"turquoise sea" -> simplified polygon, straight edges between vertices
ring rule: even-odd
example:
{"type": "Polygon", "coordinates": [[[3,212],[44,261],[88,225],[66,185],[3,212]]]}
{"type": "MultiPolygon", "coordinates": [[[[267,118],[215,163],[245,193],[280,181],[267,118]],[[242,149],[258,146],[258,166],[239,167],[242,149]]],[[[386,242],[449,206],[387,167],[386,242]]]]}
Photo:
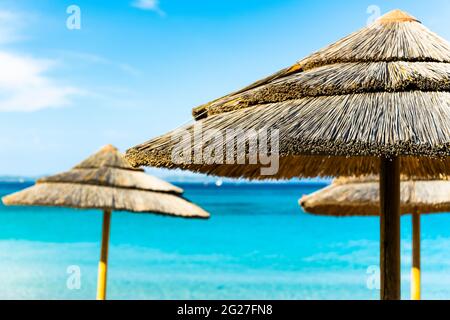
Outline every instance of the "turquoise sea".
{"type": "MultiPolygon", "coordinates": [[[[182,183],[186,196],[212,213],[211,220],[188,220],[151,215],[139,215],[115,211],[112,219],[108,282],[108,299],[378,299],[376,278],[379,250],[378,218],[331,218],[312,216],[303,213],[296,203],[299,197],[325,186],[320,183],[261,184],[234,184],[226,183],[219,187],[214,184],[182,183]]],[[[5,207],[0,203],[0,299],[95,299],[96,278],[102,216],[100,212],[53,208],[5,207]],[[80,273],[80,288],[67,285],[73,275],[67,272],[74,266],[80,273]]],[[[422,278],[424,299],[450,299],[450,214],[424,216],[422,220],[422,278]]],[[[403,299],[409,299],[411,217],[403,217],[402,224],[403,299]]],[[[0,196],[28,187],[30,183],[0,182],[0,196]]]]}

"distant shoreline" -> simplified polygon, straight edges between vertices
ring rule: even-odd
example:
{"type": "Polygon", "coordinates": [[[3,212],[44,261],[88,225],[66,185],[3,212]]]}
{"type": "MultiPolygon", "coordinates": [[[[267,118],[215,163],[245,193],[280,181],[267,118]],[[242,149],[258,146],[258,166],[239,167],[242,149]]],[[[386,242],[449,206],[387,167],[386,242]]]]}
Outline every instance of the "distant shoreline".
{"type": "MultiPolygon", "coordinates": [[[[232,179],[225,179],[210,177],[169,177],[161,178],[171,183],[186,185],[212,186],[217,187],[244,185],[257,185],[261,186],[266,185],[297,185],[320,186],[328,185],[331,181],[330,179],[304,179],[282,180],[278,181],[274,180],[262,180],[252,181],[241,179],[234,180],[232,179]]],[[[0,183],[7,184],[11,183],[12,184],[32,184],[41,177],[0,176],[0,183]]]]}

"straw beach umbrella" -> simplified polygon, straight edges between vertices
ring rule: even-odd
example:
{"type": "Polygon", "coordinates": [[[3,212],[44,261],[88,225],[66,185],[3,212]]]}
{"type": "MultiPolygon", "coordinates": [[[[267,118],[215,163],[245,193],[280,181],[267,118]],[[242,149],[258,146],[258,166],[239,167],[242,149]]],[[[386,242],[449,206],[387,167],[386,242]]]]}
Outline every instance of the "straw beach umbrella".
{"type": "Polygon", "coordinates": [[[380,18],[372,24],[280,71],[241,90],[194,109],[195,122],[139,145],[127,151],[127,156],[133,165],[146,165],[171,168],[180,168],[220,176],[257,179],[288,179],[296,177],[380,175],[381,202],[380,230],[381,298],[386,299],[400,299],[400,174],[410,177],[437,178],[441,174],[450,174],[450,44],[424,26],[415,18],[397,9],[380,18]],[[265,167],[264,153],[277,156],[279,169],[271,176],[263,175],[261,169],[265,167]],[[244,130],[250,138],[261,137],[261,144],[248,143],[249,139],[229,137],[226,132],[244,130]],[[259,133],[268,132],[265,139],[259,133]],[[269,145],[264,151],[264,141],[269,145]],[[255,155],[259,160],[255,164],[255,155]]]}
{"type": "MultiPolygon", "coordinates": [[[[302,197],[299,201],[305,212],[320,215],[340,217],[353,216],[378,216],[380,212],[379,199],[379,181],[374,177],[365,177],[363,178],[338,178],[329,186],[311,194],[302,197]]],[[[414,300],[420,300],[421,293],[420,276],[420,215],[423,214],[446,212],[450,212],[450,181],[442,180],[401,180],[401,199],[400,208],[401,214],[412,214],[412,262],[411,285],[411,298],[414,300]]]]}
{"type": "Polygon", "coordinates": [[[103,209],[103,219],[101,251],[98,273],[97,299],[104,300],[106,296],[107,267],[110,221],[112,211],[128,211],[138,213],[152,213],[185,218],[209,218],[209,213],[181,197],[183,190],[166,182],[146,174],[142,169],[134,169],[114,146],[108,145],[73,168],[66,172],[38,180],[36,185],[11,195],[7,196],[2,199],[5,205],[44,206],[58,206],[83,209],[103,209]]]}

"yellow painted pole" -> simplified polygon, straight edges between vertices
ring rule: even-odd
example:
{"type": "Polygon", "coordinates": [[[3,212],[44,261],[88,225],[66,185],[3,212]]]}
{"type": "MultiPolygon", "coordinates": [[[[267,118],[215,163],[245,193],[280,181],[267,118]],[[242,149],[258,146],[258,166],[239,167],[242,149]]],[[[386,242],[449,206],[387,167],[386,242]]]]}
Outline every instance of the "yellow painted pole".
{"type": "Polygon", "coordinates": [[[421,256],[420,241],[421,243],[420,234],[420,214],[416,209],[412,215],[413,244],[412,245],[412,261],[411,284],[411,300],[421,300],[421,272],[420,274],[421,266],[421,256]]]}
{"type": "Polygon", "coordinates": [[[98,270],[97,296],[97,300],[106,300],[107,278],[107,272],[108,254],[109,238],[110,230],[111,210],[104,210],[103,217],[102,235],[101,248],[101,252],[98,270]]]}

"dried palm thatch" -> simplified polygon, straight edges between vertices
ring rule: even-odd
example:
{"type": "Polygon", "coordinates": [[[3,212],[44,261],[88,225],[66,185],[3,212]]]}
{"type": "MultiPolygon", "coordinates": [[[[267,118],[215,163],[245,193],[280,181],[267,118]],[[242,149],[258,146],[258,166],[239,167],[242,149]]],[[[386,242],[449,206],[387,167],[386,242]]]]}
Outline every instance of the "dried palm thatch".
{"type": "MultiPolygon", "coordinates": [[[[305,212],[320,215],[341,217],[348,216],[380,216],[380,184],[377,178],[373,176],[337,178],[330,186],[311,194],[302,197],[299,201],[305,212]]],[[[420,214],[450,212],[450,181],[444,175],[442,180],[408,180],[404,176],[401,180],[400,191],[400,214],[412,214],[412,259],[411,282],[411,300],[421,300],[421,273],[420,214]]]]}
{"type": "Polygon", "coordinates": [[[402,173],[410,177],[436,178],[441,174],[450,174],[450,44],[421,24],[417,19],[397,10],[384,16],[371,25],[362,29],[298,62],[292,66],[236,92],[194,109],[193,114],[197,122],[193,125],[188,125],[128,150],[127,156],[132,164],[184,169],[213,175],[257,179],[268,177],[260,175],[261,164],[250,164],[249,157],[258,152],[246,139],[238,140],[234,137],[218,139],[208,132],[244,131],[279,130],[279,157],[280,169],[272,178],[281,179],[300,177],[379,174],[379,157],[400,157],[402,173]],[[217,159],[224,159],[231,145],[234,158],[245,156],[245,164],[220,161],[209,163],[202,161],[173,162],[174,156],[187,151],[194,158],[199,149],[205,154],[213,152],[221,153],[217,159]],[[203,133],[202,139],[180,139],[180,132],[189,132],[193,138],[195,127],[201,126],[203,133]]]}
{"type": "Polygon", "coordinates": [[[279,179],[297,177],[380,174],[380,270],[382,299],[400,299],[400,173],[409,177],[436,178],[441,175],[450,175],[450,97],[449,86],[450,44],[426,28],[415,18],[397,9],[380,18],[373,24],[313,54],[290,67],[238,91],[194,109],[195,125],[188,125],[128,150],[127,156],[133,166],[145,165],[185,169],[215,175],[256,179],[267,178],[262,172],[267,159],[263,155],[271,154],[271,159],[279,163],[280,169],[271,172],[271,178],[279,179]],[[227,133],[241,131],[247,134],[242,137],[227,133]]]}
{"type": "Polygon", "coordinates": [[[103,217],[101,251],[98,270],[97,299],[102,300],[106,299],[107,269],[111,211],[129,211],[139,213],[152,213],[187,218],[209,218],[209,214],[201,208],[181,197],[183,190],[157,178],[146,175],[142,169],[134,169],[115,147],[108,145],[76,166],[70,171],[38,180],[36,185],[11,195],[2,198],[4,205],[51,206],[58,206],[85,209],[100,209],[104,210],[103,217]]]}
{"type": "Polygon", "coordinates": [[[112,146],[107,146],[67,172],[44,178],[38,180],[36,185],[3,198],[3,202],[7,205],[50,206],[62,206],[74,208],[125,211],[141,213],[154,213],[191,218],[208,218],[209,214],[199,207],[181,197],[183,190],[157,178],[147,175],[142,169],[133,169],[117,149],[112,146]]]}
{"type": "MultiPolygon", "coordinates": [[[[314,193],[302,197],[298,202],[306,212],[319,215],[343,217],[346,216],[378,216],[380,212],[379,189],[379,182],[377,178],[373,177],[365,177],[361,178],[351,178],[337,179],[329,186],[314,193]]],[[[426,213],[450,212],[450,181],[444,180],[411,180],[403,179],[401,183],[401,205],[400,209],[402,214],[411,214],[415,212],[426,213]]]]}

